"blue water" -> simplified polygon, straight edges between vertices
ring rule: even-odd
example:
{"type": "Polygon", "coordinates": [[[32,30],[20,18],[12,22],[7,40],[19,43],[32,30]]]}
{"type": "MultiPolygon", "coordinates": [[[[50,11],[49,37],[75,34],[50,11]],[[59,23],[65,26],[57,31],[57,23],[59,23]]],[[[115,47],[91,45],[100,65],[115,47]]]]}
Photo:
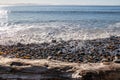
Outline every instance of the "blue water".
{"type": "Polygon", "coordinates": [[[118,35],[120,34],[119,29],[120,31],[120,6],[40,6],[36,5],[32,6],[17,6],[14,5],[10,6],[0,6],[0,41],[3,41],[3,38],[5,43],[9,42],[13,43],[17,42],[30,43],[36,43],[48,41],[52,39],[62,39],[66,40],[73,39],[90,39],[107,37],[113,35],[118,35]],[[17,39],[15,38],[16,36],[17,38],[17,39]]]}

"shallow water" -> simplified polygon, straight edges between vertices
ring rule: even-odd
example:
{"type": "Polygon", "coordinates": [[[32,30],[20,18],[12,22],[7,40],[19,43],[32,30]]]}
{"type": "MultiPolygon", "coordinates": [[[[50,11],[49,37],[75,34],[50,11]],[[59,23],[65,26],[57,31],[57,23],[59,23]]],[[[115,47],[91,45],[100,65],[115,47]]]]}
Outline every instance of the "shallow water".
{"type": "Polygon", "coordinates": [[[0,44],[14,44],[18,42],[25,43],[35,43],[48,42],[52,40],[53,39],[61,40],[61,39],[65,40],[76,39],[80,39],[84,40],[89,39],[103,38],[108,37],[112,35],[115,35],[120,36],[120,6],[40,6],[36,5],[30,6],[22,5],[20,6],[13,5],[9,6],[0,6],[0,44]]]}

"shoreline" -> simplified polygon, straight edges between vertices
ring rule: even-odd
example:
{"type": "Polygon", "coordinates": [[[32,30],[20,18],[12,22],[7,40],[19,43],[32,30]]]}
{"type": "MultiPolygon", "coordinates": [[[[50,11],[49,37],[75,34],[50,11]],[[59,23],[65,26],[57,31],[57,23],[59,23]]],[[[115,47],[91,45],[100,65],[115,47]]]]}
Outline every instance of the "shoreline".
{"type": "Polygon", "coordinates": [[[120,55],[120,36],[112,36],[108,38],[99,39],[89,40],[81,41],[83,40],[77,40],[61,41],[57,42],[56,40],[52,40],[51,43],[32,44],[23,44],[19,43],[15,45],[0,45],[0,55],[5,57],[14,58],[31,59],[50,59],[62,61],[67,62],[73,62],[82,63],[80,62],[86,63],[90,62],[91,63],[98,63],[102,61],[102,60],[106,58],[109,61],[107,62],[111,62],[115,59],[115,55],[118,54],[120,55]]]}
{"type": "MultiPolygon", "coordinates": [[[[79,40],[74,40],[57,42],[56,40],[52,40],[52,42],[51,43],[31,44],[23,44],[19,43],[16,45],[0,45],[0,79],[3,80],[28,80],[119,80],[120,78],[120,61],[116,62],[112,61],[115,59],[115,55],[120,53],[118,52],[115,54],[108,54],[108,51],[111,52],[113,52],[117,50],[120,50],[120,37],[115,36],[111,36],[113,37],[101,39],[91,40],[84,41],[84,45],[79,42],[81,41],[79,40]],[[69,52],[62,53],[64,52],[59,50],[64,50],[62,49],[67,49],[73,51],[74,53],[69,52]],[[105,51],[107,51],[100,55],[96,52],[98,52],[105,49],[105,51]],[[76,51],[80,51],[78,53],[70,49],[74,49],[74,47],[77,47],[76,51]],[[81,46],[78,47],[78,45],[76,45],[80,43],[83,46],[81,46]],[[91,51],[92,51],[90,55],[90,52],[89,54],[87,53],[91,51]],[[52,52],[54,52],[53,54],[49,54],[52,52]],[[83,61],[81,61],[80,63],[81,57],[83,61]],[[38,55],[40,56],[35,56],[38,55]],[[67,59],[66,57],[67,55],[67,59]]],[[[120,59],[120,55],[118,55],[119,61],[120,59]]]]}

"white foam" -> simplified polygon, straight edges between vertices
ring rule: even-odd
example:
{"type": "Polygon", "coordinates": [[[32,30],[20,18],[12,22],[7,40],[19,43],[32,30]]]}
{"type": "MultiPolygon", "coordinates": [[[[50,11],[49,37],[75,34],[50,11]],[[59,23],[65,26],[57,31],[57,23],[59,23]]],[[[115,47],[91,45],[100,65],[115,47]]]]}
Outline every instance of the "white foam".
{"type": "Polygon", "coordinates": [[[103,28],[93,28],[89,29],[85,28],[84,30],[84,28],[76,27],[71,26],[71,28],[69,25],[65,24],[43,24],[39,25],[41,24],[27,25],[28,24],[24,25],[10,25],[6,27],[0,27],[0,44],[15,44],[19,42],[27,44],[28,43],[36,43],[49,42],[53,39],[60,40],[62,38],[63,40],[78,39],[84,40],[89,39],[103,38],[108,37],[112,35],[115,35],[120,36],[120,30],[119,32],[120,28],[120,23],[116,23],[112,25],[111,25],[106,28],[102,29],[103,28]]]}
{"type": "Polygon", "coordinates": [[[0,27],[3,27],[7,26],[8,22],[8,11],[1,8],[0,11],[0,27]]]}

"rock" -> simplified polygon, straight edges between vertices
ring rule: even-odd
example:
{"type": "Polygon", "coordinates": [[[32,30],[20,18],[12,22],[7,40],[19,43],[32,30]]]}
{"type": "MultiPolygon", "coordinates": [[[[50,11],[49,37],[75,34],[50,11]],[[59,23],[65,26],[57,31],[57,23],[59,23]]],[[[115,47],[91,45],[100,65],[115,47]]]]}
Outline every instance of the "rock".
{"type": "Polygon", "coordinates": [[[120,63],[120,55],[118,54],[114,57],[116,58],[112,61],[116,63],[120,63]]]}
{"type": "Polygon", "coordinates": [[[18,43],[17,42],[17,46],[22,47],[23,45],[24,44],[18,43]]]}
{"type": "Polygon", "coordinates": [[[12,66],[25,66],[30,64],[27,64],[19,62],[13,62],[9,65],[12,66]]]}
{"type": "Polygon", "coordinates": [[[11,68],[6,66],[1,66],[0,64],[0,75],[2,73],[6,73],[11,71],[12,69],[11,68]]]}
{"type": "Polygon", "coordinates": [[[58,42],[54,39],[50,42],[54,43],[58,42]]]}
{"type": "Polygon", "coordinates": [[[52,59],[52,56],[48,56],[47,59],[48,60],[52,59]]]}
{"type": "Polygon", "coordinates": [[[64,53],[62,51],[58,51],[56,54],[59,55],[64,53]]]}
{"type": "Polygon", "coordinates": [[[116,60],[112,61],[115,63],[120,63],[120,59],[118,59],[116,60]]]}
{"type": "MultiPolygon", "coordinates": [[[[120,53],[120,37],[115,36],[111,36],[113,37],[99,39],[89,40],[74,40],[62,41],[58,41],[58,42],[54,39],[49,43],[46,42],[37,44],[33,43],[29,44],[23,44],[19,43],[15,45],[0,45],[0,55],[6,57],[14,58],[31,59],[51,59],[63,61],[70,62],[82,62],[84,63],[89,62],[93,63],[102,62],[112,62],[114,58],[113,56],[114,56],[119,53],[120,53]],[[103,59],[106,58],[107,60],[103,59]],[[47,57],[50,56],[52,57],[47,57]],[[81,60],[80,58],[81,56],[81,60]],[[85,60],[87,61],[84,61],[85,60]]],[[[116,63],[118,61],[117,59],[116,63]]]]}
{"type": "Polygon", "coordinates": [[[100,63],[87,63],[83,64],[79,63],[72,63],[64,62],[53,60],[49,61],[49,60],[42,59],[36,60],[20,59],[14,58],[8,58],[0,57],[0,79],[3,80],[119,80],[120,78],[120,64],[112,63],[109,65],[105,65],[105,66],[100,63]],[[28,65],[22,66],[25,64],[30,64],[28,65]]]}
{"type": "Polygon", "coordinates": [[[104,58],[100,61],[103,62],[109,62],[107,58],[104,58]]]}

